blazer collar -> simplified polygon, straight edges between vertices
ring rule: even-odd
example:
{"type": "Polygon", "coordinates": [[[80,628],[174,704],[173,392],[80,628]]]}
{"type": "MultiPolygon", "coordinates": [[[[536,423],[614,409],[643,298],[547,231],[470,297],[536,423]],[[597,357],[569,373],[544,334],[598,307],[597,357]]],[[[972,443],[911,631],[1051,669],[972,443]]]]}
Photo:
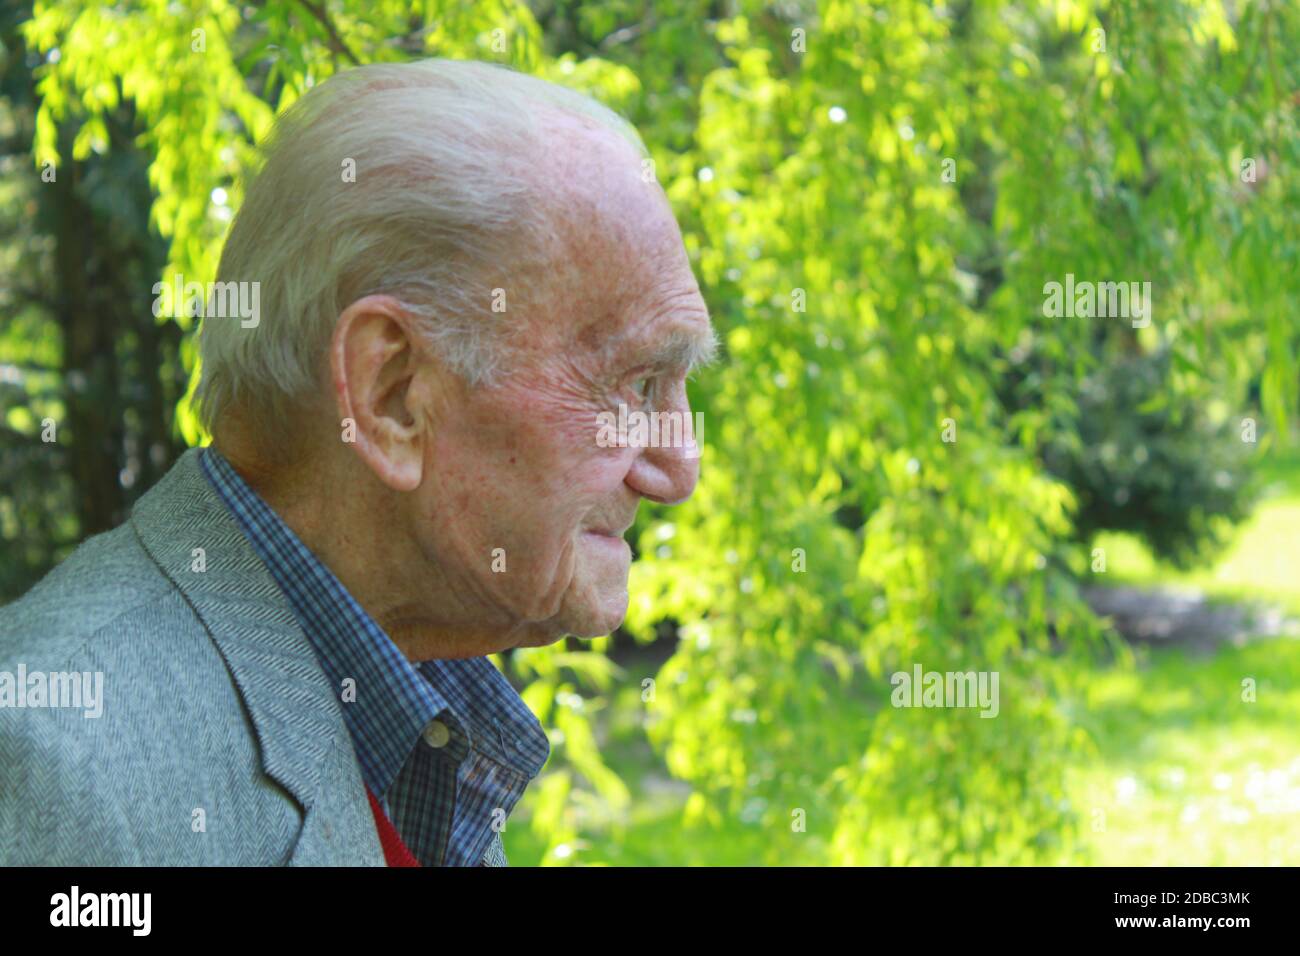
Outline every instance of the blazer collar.
{"type": "Polygon", "coordinates": [[[287,600],[198,465],[198,447],[185,451],[166,475],[135,504],[130,520],[144,548],[194,608],[222,656],[252,719],[265,773],[285,787],[306,811],[311,807],[321,781],[321,766],[339,734],[347,735],[340,704],[287,600]]]}

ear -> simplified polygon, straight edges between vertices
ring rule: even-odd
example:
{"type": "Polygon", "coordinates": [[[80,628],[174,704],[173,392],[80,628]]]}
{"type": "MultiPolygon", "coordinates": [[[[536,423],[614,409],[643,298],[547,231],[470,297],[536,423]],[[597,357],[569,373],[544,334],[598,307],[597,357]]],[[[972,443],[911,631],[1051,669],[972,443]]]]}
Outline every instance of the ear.
{"type": "Polygon", "coordinates": [[[426,422],[421,408],[412,407],[420,392],[410,388],[423,354],[415,333],[414,318],[392,296],[370,295],[353,302],[340,315],[332,337],[330,354],[332,378],[342,435],[381,482],[397,491],[412,491],[421,484],[426,422]],[[354,425],[346,428],[348,418],[354,425]]]}

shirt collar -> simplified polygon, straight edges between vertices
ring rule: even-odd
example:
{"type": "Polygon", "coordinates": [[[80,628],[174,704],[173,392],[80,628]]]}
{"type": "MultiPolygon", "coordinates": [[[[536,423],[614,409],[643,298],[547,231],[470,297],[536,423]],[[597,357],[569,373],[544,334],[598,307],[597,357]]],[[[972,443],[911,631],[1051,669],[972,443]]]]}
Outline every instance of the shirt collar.
{"type": "Polygon", "coordinates": [[[343,585],[239,475],[214,446],[202,449],[199,463],[289,601],[328,678],[340,692],[344,717],[355,747],[365,782],[377,796],[385,794],[431,719],[450,715],[453,730],[465,733],[467,745],[525,780],[534,778],[549,757],[549,742],[539,722],[511,685],[487,657],[423,661],[413,665],[343,585]]]}

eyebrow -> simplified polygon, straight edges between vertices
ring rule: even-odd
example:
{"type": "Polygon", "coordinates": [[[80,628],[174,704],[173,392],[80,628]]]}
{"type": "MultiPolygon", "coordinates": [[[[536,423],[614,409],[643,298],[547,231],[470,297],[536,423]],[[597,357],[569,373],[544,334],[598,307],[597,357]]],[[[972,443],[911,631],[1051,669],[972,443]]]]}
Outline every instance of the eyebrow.
{"type": "Polygon", "coordinates": [[[716,332],[710,325],[707,332],[677,329],[655,343],[649,345],[639,353],[636,363],[665,368],[685,368],[688,373],[713,363],[718,359],[719,343],[716,332]]]}

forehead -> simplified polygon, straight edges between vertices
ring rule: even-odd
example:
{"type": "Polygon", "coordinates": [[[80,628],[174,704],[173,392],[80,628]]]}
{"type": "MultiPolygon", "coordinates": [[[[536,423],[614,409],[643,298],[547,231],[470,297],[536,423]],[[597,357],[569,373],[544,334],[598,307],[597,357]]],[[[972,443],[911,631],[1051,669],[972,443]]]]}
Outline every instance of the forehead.
{"type": "Polygon", "coordinates": [[[667,197],[654,178],[646,179],[639,154],[614,133],[579,122],[558,121],[551,127],[548,154],[539,167],[539,188],[554,230],[545,268],[548,307],[543,310],[546,332],[535,327],[531,333],[587,359],[603,358],[618,359],[645,356],[646,363],[687,367],[710,360],[716,348],[713,331],[667,197]]]}

